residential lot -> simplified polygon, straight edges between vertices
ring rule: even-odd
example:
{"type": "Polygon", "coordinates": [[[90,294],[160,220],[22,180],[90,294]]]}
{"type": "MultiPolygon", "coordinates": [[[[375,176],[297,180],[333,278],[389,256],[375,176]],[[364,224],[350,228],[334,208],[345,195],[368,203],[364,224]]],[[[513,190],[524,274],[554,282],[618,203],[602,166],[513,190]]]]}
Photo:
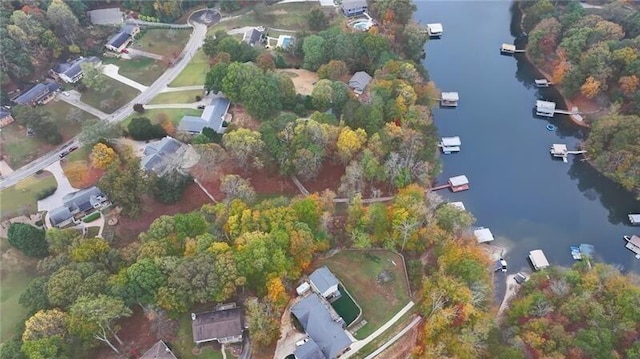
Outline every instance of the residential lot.
{"type": "Polygon", "coordinates": [[[138,36],[131,47],[137,49],[168,57],[168,56],[179,55],[190,37],[191,29],[148,29],[138,36]]]}
{"type": "MultiPolygon", "coordinates": [[[[319,261],[316,266],[326,265],[342,283],[363,311],[362,318],[368,323],[356,332],[355,337],[362,340],[390,319],[409,302],[409,291],[405,276],[405,269],[401,257],[394,253],[383,250],[360,251],[356,250],[345,250],[333,256],[319,261]],[[386,283],[379,282],[378,277],[384,270],[393,278],[386,283]]],[[[353,324],[357,326],[357,322],[353,324]]]]}
{"type": "Polygon", "coordinates": [[[150,101],[150,104],[162,104],[185,103],[191,103],[196,102],[196,96],[203,96],[203,90],[188,90],[186,91],[182,91],[162,93],[158,95],[150,101]]]}
{"type": "Polygon", "coordinates": [[[110,58],[103,61],[104,64],[113,64],[119,67],[119,74],[144,85],[148,86],[152,84],[167,68],[166,64],[160,61],[144,57],[138,57],[130,60],[122,59],[116,59],[110,58]]]}
{"type": "Polygon", "coordinates": [[[207,57],[201,49],[199,49],[184,70],[171,82],[169,86],[174,87],[196,85],[204,85],[206,74],[209,69],[209,61],[207,57]]]}
{"type": "Polygon", "coordinates": [[[114,79],[107,77],[105,80],[107,87],[104,92],[98,92],[92,89],[86,89],[83,93],[82,91],[81,101],[106,113],[112,113],[119,108],[126,104],[136,96],[139,92],[139,91],[114,79]]]}
{"type": "Polygon", "coordinates": [[[209,30],[209,34],[221,29],[230,29],[245,26],[261,26],[286,29],[289,30],[303,30],[307,29],[307,20],[306,15],[314,8],[319,7],[318,3],[312,3],[305,2],[301,3],[293,3],[279,4],[267,6],[263,4],[258,4],[253,7],[254,11],[243,16],[222,22],[209,30]]]}
{"type": "Polygon", "coordinates": [[[131,120],[136,117],[145,117],[149,119],[152,123],[162,123],[165,118],[169,120],[176,126],[178,125],[183,116],[188,115],[199,116],[202,112],[202,110],[192,109],[150,109],[141,114],[135,113],[130,116],[121,122],[122,128],[126,129],[131,120]]]}
{"type": "Polygon", "coordinates": [[[37,194],[45,189],[57,187],[56,181],[50,172],[46,171],[41,174],[35,175],[24,180],[11,187],[4,189],[0,192],[0,211],[3,219],[13,217],[23,213],[33,213],[37,212],[37,194]]]}
{"type": "Polygon", "coordinates": [[[223,359],[222,351],[213,348],[213,344],[205,346],[199,355],[195,355],[192,350],[195,346],[192,333],[191,318],[187,313],[180,316],[178,332],[176,341],[173,344],[173,350],[177,357],[184,359],[223,359]]]}

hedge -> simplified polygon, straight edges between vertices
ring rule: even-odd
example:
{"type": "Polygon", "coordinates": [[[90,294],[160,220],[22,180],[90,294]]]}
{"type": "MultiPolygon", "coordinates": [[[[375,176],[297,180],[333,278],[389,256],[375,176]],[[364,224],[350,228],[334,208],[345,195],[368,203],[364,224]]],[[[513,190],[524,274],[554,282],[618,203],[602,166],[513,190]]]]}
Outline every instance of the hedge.
{"type": "Polygon", "coordinates": [[[88,223],[99,218],[100,216],[100,212],[95,212],[87,216],[82,219],[83,222],[88,223]]]}

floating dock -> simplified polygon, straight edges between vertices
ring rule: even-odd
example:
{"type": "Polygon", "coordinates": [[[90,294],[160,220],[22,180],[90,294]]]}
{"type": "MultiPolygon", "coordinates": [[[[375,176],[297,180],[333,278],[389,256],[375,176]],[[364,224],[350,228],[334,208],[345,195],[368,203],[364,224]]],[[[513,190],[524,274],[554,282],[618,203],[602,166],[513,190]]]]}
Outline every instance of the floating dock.
{"type": "Polygon", "coordinates": [[[536,87],[540,88],[544,88],[548,87],[553,84],[552,83],[546,79],[535,79],[534,83],[536,87]]]}
{"type": "Polygon", "coordinates": [[[640,214],[629,214],[628,216],[629,220],[632,225],[640,225],[640,214]]]}
{"type": "Polygon", "coordinates": [[[622,237],[628,242],[625,246],[625,247],[635,253],[635,257],[636,259],[640,259],[640,236],[636,235],[632,235],[631,237],[627,236],[622,237]]]}
{"type": "Polygon", "coordinates": [[[474,235],[476,238],[478,243],[484,243],[493,241],[495,239],[492,233],[489,228],[481,227],[479,227],[473,231],[474,235]]]}
{"type": "Polygon", "coordinates": [[[440,105],[444,107],[454,107],[458,106],[459,96],[458,92],[442,92],[441,95],[440,101],[440,105]]]}
{"type": "Polygon", "coordinates": [[[501,45],[500,52],[504,54],[509,54],[522,53],[526,52],[526,50],[520,49],[520,50],[516,48],[516,45],[504,43],[501,45]]]}
{"type": "Polygon", "coordinates": [[[556,103],[554,102],[540,100],[536,100],[536,115],[546,117],[553,117],[555,113],[556,109],[556,103]]]}
{"type": "Polygon", "coordinates": [[[576,155],[579,154],[583,154],[587,152],[583,150],[579,151],[570,151],[568,150],[566,145],[564,144],[553,144],[550,150],[551,155],[552,155],[557,158],[561,158],[566,164],[568,161],[568,155],[572,154],[576,155]]]}
{"type": "Polygon", "coordinates": [[[463,211],[466,211],[466,209],[463,202],[460,201],[456,202],[451,202],[448,204],[459,209],[463,211]]]}
{"type": "Polygon", "coordinates": [[[452,192],[457,192],[467,190],[469,189],[469,182],[466,176],[463,175],[450,178],[446,184],[435,186],[430,189],[430,191],[437,191],[443,189],[450,188],[452,192]]]}
{"type": "Polygon", "coordinates": [[[549,263],[543,251],[538,249],[539,250],[533,250],[529,252],[529,256],[528,257],[536,271],[539,271],[548,267],[549,263]]]}
{"type": "Polygon", "coordinates": [[[441,23],[432,23],[426,25],[427,27],[427,33],[429,37],[438,38],[442,36],[443,32],[443,27],[441,23]]]}
{"type": "Polygon", "coordinates": [[[460,151],[461,141],[459,137],[457,136],[453,136],[455,137],[443,137],[438,145],[442,150],[443,154],[448,154],[455,153],[460,151]]]}

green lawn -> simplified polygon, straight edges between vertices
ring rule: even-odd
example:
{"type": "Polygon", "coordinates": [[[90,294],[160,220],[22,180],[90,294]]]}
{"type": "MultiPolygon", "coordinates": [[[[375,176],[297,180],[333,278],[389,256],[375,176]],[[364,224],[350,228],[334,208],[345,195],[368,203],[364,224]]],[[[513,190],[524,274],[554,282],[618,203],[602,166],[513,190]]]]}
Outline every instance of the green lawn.
{"type": "Polygon", "coordinates": [[[138,90],[122,83],[112,78],[106,77],[105,80],[108,83],[107,88],[104,92],[100,93],[92,89],[86,89],[82,94],[81,101],[106,113],[112,113],[119,108],[126,104],[136,96],[139,92],[138,90]]]}
{"type": "Polygon", "coordinates": [[[201,353],[196,356],[191,352],[195,345],[193,341],[191,322],[191,318],[187,313],[180,316],[178,333],[176,341],[172,343],[172,348],[177,357],[183,359],[222,359],[223,357],[221,351],[214,350],[210,347],[203,348],[201,353]]]}
{"type": "Polygon", "coordinates": [[[13,186],[0,191],[0,207],[1,217],[13,217],[24,212],[29,213],[33,213],[37,212],[37,194],[44,189],[58,186],[55,179],[48,170],[41,174],[32,176],[20,182],[13,186]]]}
{"type": "Polygon", "coordinates": [[[203,90],[186,90],[188,91],[169,92],[165,93],[161,93],[151,100],[150,104],[159,104],[182,103],[191,103],[196,102],[195,96],[203,96],[203,90]]]}
{"type": "Polygon", "coordinates": [[[220,29],[231,29],[246,26],[261,26],[286,29],[289,30],[303,30],[307,29],[307,15],[311,10],[320,5],[305,3],[295,3],[279,4],[267,6],[261,3],[254,6],[253,12],[231,20],[223,21],[210,29],[209,32],[211,34],[220,29]]]}
{"type": "Polygon", "coordinates": [[[318,266],[327,265],[343,284],[356,302],[363,310],[362,318],[368,322],[356,333],[355,338],[364,339],[390,319],[409,302],[409,291],[405,277],[405,270],[401,257],[391,252],[383,250],[359,251],[345,250],[329,258],[319,261],[318,266]],[[393,279],[386,283],[378,283],[378,276],[383,269],[391,273],[393,279]]]}
{"type": "Polygon", "coordinates": [[[137,117],[145,117],[149,118],[152,123],[158,123],[162,122],[164,115],[168,118],[173,122],[174,126],[178,125],[183,116],[188,115],[197,116],[201,115],[203,110],[191,109],[150,109],[141,114],[136,113],[131,115],[120,123],[123,129],[126,129],[132,118],[137,117]]]}
{"type": "MultiPolygon", "coordinates": [[[[0,342],[3,342],[15,335],[17,326],[21,324],[26,319],[27,311],[23,306],[18,303],[19,298],[21,294],[26,288],[29,283],[35,276],[24,271],[8,271],[3,273],[0,282],[1,291],[0,292],[0,311],[3,315],[0,315],[0,342]]],[[[0,261],[0,265],[5,264],[0,261]]]]}
{"type": "Polygon", "coordinates": [[[177,29],[173,30],[167,29],[148,29],[134,41],[132,48],[149,52],[164,56],[170,56],[177,57],[182,51],[190,36],[192,29],[177,29]]]}
{"type": "MultiPolygon", "coordinates": [[[[9,126],[5,126],[0,134],[0,152],[3,152],[8,158],[8,163],[14,170],[51,151],[55,146],[44,143],[35,136],[26,137],[26,129],[15,122],[9,126]]],[[[67,119],[67,116],[74,107],[62,101],[53,101],[43,107],[51,114],[52,121],[56,123],[59,131],[63,137],[63,141],[70,139],[79,133],[81,129],[81,123],[85,120],[94,119],[94,116],[83,111],[81,116],[78,121],[67,119]]]]}
{"type": "Polygon", "coordinates": [[[200,48],[195,54],[190,62],[178,76],[170,83],[170,87],[188,86],[195,85],[204,85],[206,74],[209,69],[209,65],[208,58],[200,48]]]}
{"type": "Polygon", "coordinates": [[[68,163],[78,161],[85,161],[89,160],[89,156],[91,152],[92,148],[92,146],[88,145],[84,145],[74,151],[70,154],[66,156],[66,162],[68,163]]]}
{"type": "Polygon", "coordinates": [[[149,86],[158,78],[159,78],[166,69],[166,66],[160,61],[159,61],[144,57],[139,57],[129,60],[110,58],[103,60],[103,64],[113,64],[119,67],[118,73],[139,83],[144,85],[149,86]]]}

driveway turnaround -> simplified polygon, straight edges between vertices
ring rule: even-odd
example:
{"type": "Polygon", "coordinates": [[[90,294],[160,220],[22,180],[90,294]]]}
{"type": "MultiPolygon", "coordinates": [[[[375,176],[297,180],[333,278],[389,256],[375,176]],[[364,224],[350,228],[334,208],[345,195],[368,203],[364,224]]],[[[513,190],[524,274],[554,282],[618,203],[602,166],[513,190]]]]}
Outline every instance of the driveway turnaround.
{"type": "Polygon", "coordinates": [[[53,174],[57,183],[57,190],[50,196],[37,202],[38,211],[49,211],[63,205],[63,197],[68,194],[77,191],[77,189],[71,186],[70,182],[65,175],[61,166],[60,161],[58,161],[45,168],[45,169],[53,174]]]}
{"type": "Polygon", "coordinates": [[[139,83],[121,75],[118,73],[119,67],[116,65],[108,64],[103,67],[103,72],[105,75],[125,84],[138,90],[142,92],[147,90],[148,86],[143,85],[139,83]]]}

